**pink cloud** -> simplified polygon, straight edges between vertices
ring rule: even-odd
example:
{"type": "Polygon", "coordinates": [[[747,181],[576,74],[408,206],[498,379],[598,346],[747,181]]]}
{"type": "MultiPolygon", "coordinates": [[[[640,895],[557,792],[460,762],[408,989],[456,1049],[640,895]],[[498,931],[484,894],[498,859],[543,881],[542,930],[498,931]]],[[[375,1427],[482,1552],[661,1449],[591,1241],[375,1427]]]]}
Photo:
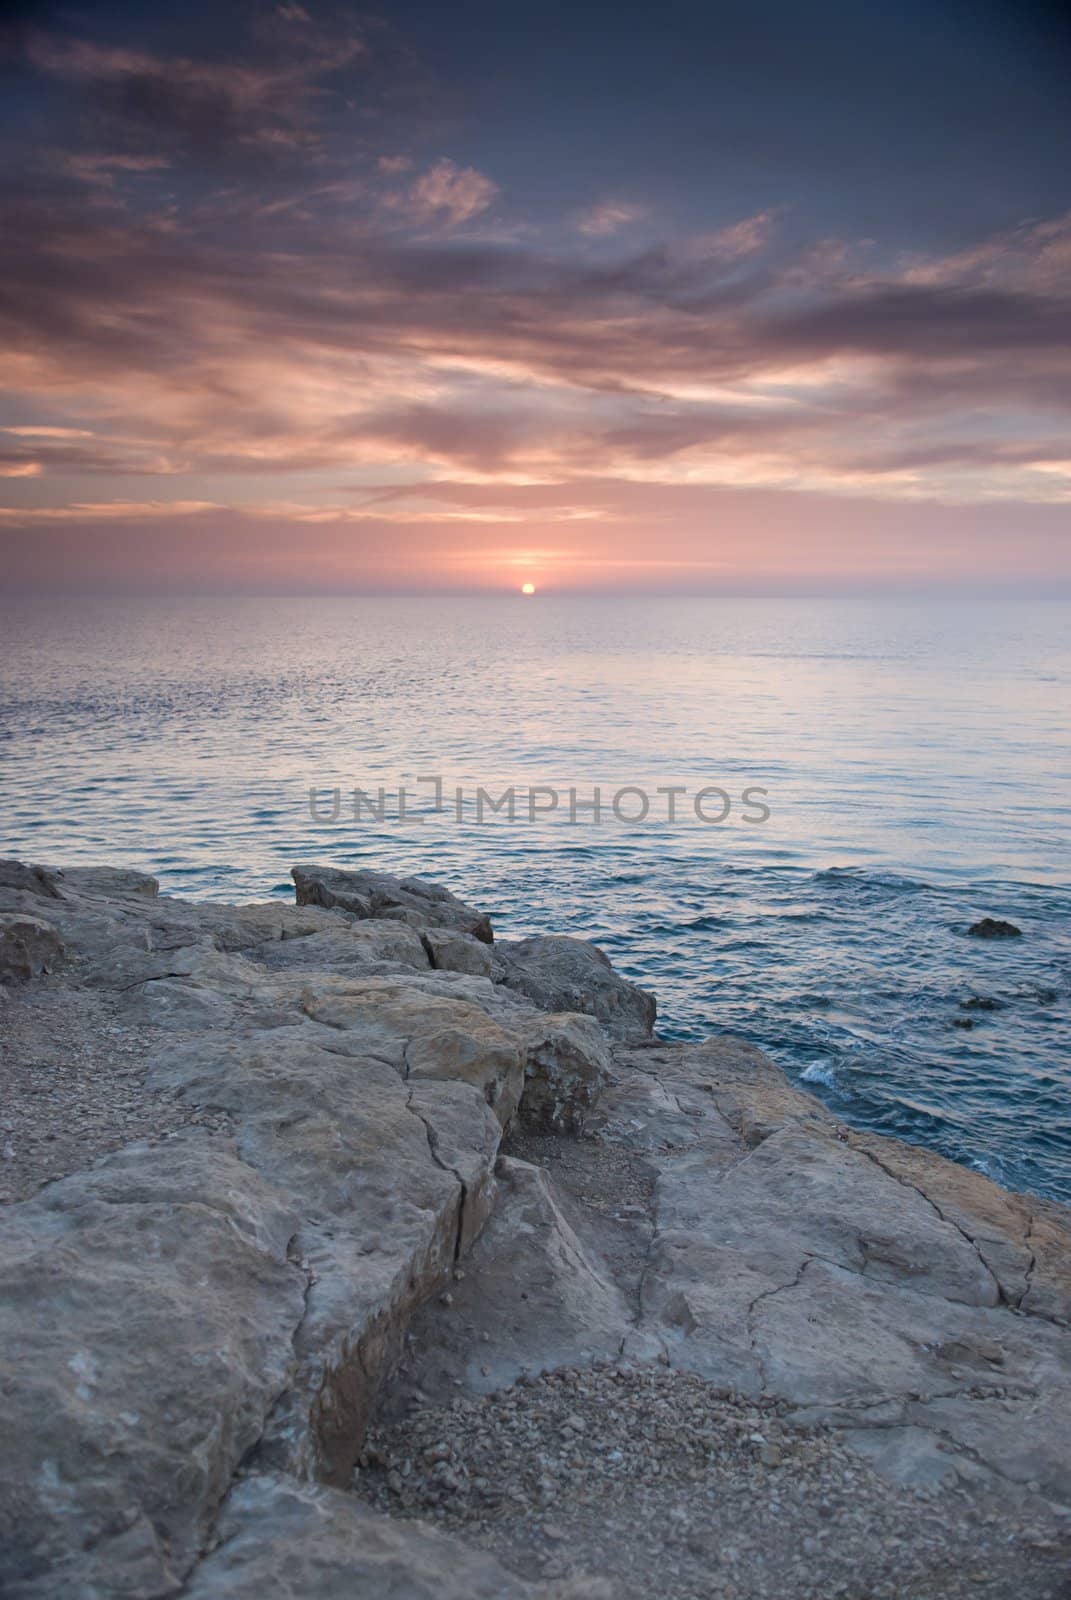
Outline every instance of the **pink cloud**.
{"type": "Polygon", "coordinates": [[[486,211],[493,203],[498,193],[496,185],[485,175],[472,168],[459,168],[450,159],[441,159],[417,179],[408,190],[409,206],[416,217],[441,217],[454,226],[465,223],[486,211]]]}
{"type": "Polygon", "coordinates": [[[605,201],[595,205],[581,215],[577,222],[578,231],[587,237],[598,238],[610,237],[631,224],[644,218],[647,214],[646,208],[634,203],[613,201],[605,201]]]}

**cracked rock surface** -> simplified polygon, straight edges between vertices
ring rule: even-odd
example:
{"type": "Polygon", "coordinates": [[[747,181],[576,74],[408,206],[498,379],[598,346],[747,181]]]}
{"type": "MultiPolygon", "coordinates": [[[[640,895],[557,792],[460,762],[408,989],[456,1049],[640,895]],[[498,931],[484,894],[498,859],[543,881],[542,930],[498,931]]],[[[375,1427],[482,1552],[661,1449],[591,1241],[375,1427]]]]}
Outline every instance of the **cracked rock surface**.
{"type": "Polygon", "coordinates": [[[725,1038],[675,1047],[653,1037],[654,1004],[582,941],[549,938],[496,946],[489,917],[425,880],[317,867],[295,869],[299,905],[220,906],[161,899],[146,876],[113,867],[68,871],[0,862],[0,913],[32,928],[50,959],[13,971],[2,993],[5,1146],[13,1150],[0,1248],[0,1592],[11,1600],[314,1595],[575,1600],[634,1595],[1061,1595],[1071,1498],[1065,1419],[1071,1412],[1071,1231],[1063,1209],[1015,1195],[924,1151],[846,1129],[750,1046],[725,1038]]]}

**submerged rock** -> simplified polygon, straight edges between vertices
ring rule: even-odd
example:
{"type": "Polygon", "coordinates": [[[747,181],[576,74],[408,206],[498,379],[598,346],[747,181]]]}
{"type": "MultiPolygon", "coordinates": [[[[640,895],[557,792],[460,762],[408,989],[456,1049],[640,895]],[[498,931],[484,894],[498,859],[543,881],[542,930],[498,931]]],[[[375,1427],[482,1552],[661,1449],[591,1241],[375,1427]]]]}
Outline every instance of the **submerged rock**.
{"type": "Polygon", "coordinates": [[[1022,930],[1016,925],[1008,921],[986,917],[971,925],[968,930],[969,935],[981,938],[994,939],[1017,937],[1022,936],[1022,930]]]}

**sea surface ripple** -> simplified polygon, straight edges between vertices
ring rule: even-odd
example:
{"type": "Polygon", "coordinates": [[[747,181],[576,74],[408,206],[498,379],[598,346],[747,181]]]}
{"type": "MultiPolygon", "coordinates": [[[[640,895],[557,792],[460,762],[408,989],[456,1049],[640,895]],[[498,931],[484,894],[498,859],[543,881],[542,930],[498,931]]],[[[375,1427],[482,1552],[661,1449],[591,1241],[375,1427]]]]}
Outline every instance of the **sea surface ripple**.
{"type": "Polygon", "coordinates": [[[492,912],[501,937],[557,930],[599,940],[622,971],[658,994],[661,1032],[684,1040],[723,1030],[751,1038],[848,1122],[927,1146],[1016,1188],[1071,1200],[1071,912],[1067,725],[1071,694],[1071,613],[1065,603],[585,598],[44,599],[6,608],[0,698],[5,853],[60,865],[109,860],[153,871],[165,892],[224,900],[292,894],[287,868],[300,859],[362,864],[437,878],[492,912]],[[624,784],[643,788],[653,799],[644,823],[567,819],[567,788],[588,801],[597,783],[607,798],[624,784]],[[697,822],[688,797],[672,824],[657,786],[724,787],[735,803],[724,825],[697,822]],[[308,796],[387,789],[384,819],[313,821],[308,796]],[[476,786],[495,794],[517,784],[519,815],[474,817],[476,786]],[[1014,921],[1022,938],[984,942],[966,933],[985,914],[1014,921]],[[431,774],[463,792],[462,811],[427,812],[431,774]],[[527,820],[526,785],[553,786],[562,797],[558,811],[527,820]],[[749,785],[767,790],[768,822],[745,822],[737,798],[749,785]],[[397,819],[398,786],[421,793],[424,814],[397,819]]]}

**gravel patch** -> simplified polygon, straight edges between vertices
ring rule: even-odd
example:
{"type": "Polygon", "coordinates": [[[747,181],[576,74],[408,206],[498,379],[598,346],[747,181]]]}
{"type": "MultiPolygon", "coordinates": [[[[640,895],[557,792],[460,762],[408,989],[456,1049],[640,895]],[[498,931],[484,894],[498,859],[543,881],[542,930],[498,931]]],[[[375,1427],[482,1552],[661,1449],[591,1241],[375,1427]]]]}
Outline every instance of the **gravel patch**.
{"type": "Polygon", "coordinates": [[[145,1087],[145,1077],[154,1054],[169,1043],[164,1030],[118,1022],[116,1002],[110,995],[83,990],[73,991],[55,980],[39,979],[32,986],[0,987],[0,1203],[24,1199],[46,1183],[92,1165],[99,1158],[136,1140],[158,1141],[193,1123],[221,1133],[229,1131],[228,1117],[165,1099],[145,1087]]]}
{"type": "Polygon", "coordinates": [[[817,1600],[834,1595],[851,1600],[953,1600],[970,1595],[1013,1600],[1066,1600],[1071,1543],[1057,1525],[957,1491],[915,1493],[892,1488],[829,1432],[789,1427],[775,1403],[745,1403],[695,1377],[665,1367],[604,1366],[532,1377],[488,1398],[464,1397],[372,1428],[353,1483],[357,1494],[395,1516],[425,1519],[488,1550],[524,1579],[608,1576],[622,1597],[655,1594],[662,1600],[817,1600]]]}
{"type": "Polygon", "coordinates": [[[511,1132],[503,1143],[502,1152],[544,1167],[550,1172],[558,1189],[573,1198],[579,1206],[601,1217],[612,1219],[646,1215],[651,1211],[656,1177],[655,1169],[640,1156],[626,1147],[588,1136],[572,1137],[563,1135],[532,1133],[522,1128],[511,1132]]]}

